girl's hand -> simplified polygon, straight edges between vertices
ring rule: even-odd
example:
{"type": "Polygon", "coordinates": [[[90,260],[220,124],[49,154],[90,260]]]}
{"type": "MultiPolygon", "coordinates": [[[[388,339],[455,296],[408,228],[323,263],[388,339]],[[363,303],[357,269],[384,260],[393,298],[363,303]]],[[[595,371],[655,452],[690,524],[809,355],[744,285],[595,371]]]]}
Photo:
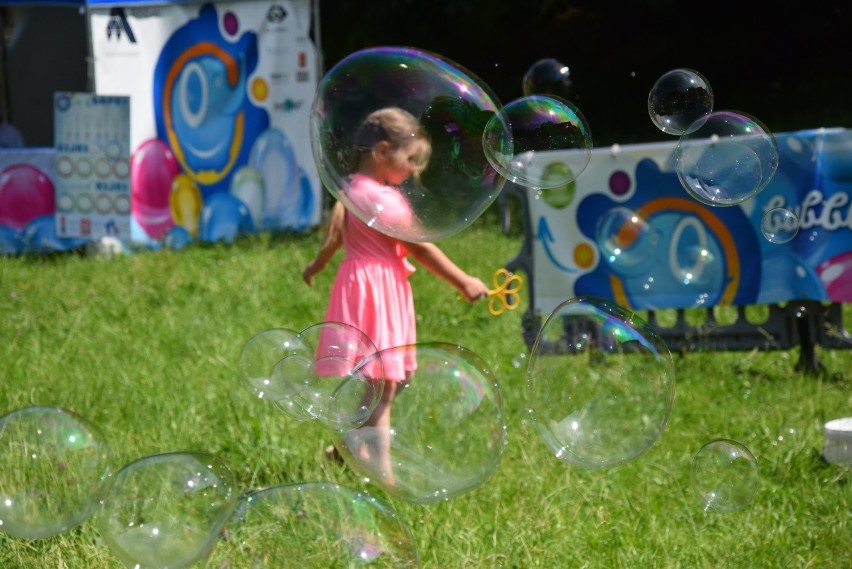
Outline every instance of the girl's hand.
{"type": "Polygon", "coordinates": [[[490,292],[487,286],[479,279],[475,277],[469,277],[464,284],[461,291],[465,298],[469,302],[473,302],[477,300],[483,299],[488,297],[490,292]]]}
{"type": "Polygon", "coordinates": [[[314,275],[321,271],[323,267],[318,265],[317,260],[310,262],[301,275],[305,283],[312,287],[312,280],[314,275]]]}

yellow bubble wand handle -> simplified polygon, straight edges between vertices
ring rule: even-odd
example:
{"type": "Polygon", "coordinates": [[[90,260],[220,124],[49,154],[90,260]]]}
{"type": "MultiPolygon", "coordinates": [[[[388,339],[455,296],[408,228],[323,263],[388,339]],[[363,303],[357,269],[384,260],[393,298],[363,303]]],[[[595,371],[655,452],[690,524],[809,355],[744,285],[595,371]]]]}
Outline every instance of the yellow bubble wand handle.
{"type": "Polygon", "coordinates": [[[506,268],[500,268],[494,273],[493,278],[494,288],[489,290],[488,310],[491,314],[496,316],[501,314],[507,310],[514,310],[519,306],[520,300],[519,292],[523,285],[523,278],[519,275],[510,273],[506,268]]]}

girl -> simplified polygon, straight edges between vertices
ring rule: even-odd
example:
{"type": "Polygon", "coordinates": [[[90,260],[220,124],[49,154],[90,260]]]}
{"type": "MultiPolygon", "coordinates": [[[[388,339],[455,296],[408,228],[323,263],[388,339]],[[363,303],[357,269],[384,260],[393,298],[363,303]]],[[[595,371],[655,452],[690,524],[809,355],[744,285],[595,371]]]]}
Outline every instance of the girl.
{"type": "MultiPolygon", "coordinates": [[[[373,229],[338,202],[333,207],[321,249],[303,272],[303,279],[310,286],[315,274],[324,269],[337,250],[343,245],[345,254],[333,284],[325,320],[350,324],[367,334],[379,350],[416,343],[415,316],[412,292],[408,278],[415,269],[406,259],[409,254],[425,268],[454,286],[470,302],[488,296],[488,288],[481,280],[466,273],[456,265],[434,243],[402,242],[373,229]]],[[[381,216],[384,226],[402,229],[414,227],[414,214],[397,186],[424,170],[431,153],[429,140],[414,116],[400,108],[384,108],[371,113],[361,125],[356,135],[355,173],[350,177],[348,188],[341,192],[341,199],[368,216],[381,216]]],[[[376,427],[380,435],[367,444],[370,463],[389,485],[393,483],[390,465],[390,406],[399,384],[408,378],[417,365],[412,356],[408,361],[383,361],[385,384],[382,397],[365,425],[376,427]]]]}

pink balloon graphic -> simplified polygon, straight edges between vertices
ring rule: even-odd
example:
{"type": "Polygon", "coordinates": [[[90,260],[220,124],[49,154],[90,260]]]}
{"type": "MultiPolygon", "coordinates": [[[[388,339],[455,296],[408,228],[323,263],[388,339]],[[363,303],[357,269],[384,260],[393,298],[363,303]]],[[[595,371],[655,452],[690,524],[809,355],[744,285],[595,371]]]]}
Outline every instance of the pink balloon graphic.
{"type": "Polygon", "coordinates": [[[844,252],[824,262],[817,268],[817,272],[825,288],[829,298],[833,302],[852,302],[852,252],[844,252]]]}
{"type": "Polygon", "coordinates": [[[160,240],[174,225],[170,209],[170,194],[173,180],[181,172],[180,167],[171,150],[165,142],[157,138],[144,141],[133,154],[131,161],[131,186],[132,202],[131,209],[132,215],[142,229],[152,238],[160,240]]]}
{"type": "Polygon", "coordinates": [[[20,163],[11,165],[0,171],[0,226],[6,226],[19,231],[32,220],[38,217],[55,214],[55,195],[53,182],[41,169],[29,164],[20,163]]]}

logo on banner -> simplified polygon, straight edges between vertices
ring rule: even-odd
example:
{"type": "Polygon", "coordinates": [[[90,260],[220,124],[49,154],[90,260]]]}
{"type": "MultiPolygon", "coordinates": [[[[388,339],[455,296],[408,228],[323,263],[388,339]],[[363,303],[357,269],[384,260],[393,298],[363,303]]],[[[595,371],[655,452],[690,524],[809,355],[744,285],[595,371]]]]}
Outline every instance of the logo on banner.
{"type": "Polygon", "coordinates": [[[275,23],[279,23],[283,21],[286,17],[287,13],[283,6],[273,4],[269,9],[266,17],[268,22],[275,23]]]}
{"type": "Polygon", "coordinates": [[[121,40],[122,34],[126,35],[127,39],[132,43],[136,43],[136,38],[130,26],[123,8],[118,7],[110,9],[109,19],[106,30],[107,39],[111,39],[114,34],[117,40],[121,40]]]}

